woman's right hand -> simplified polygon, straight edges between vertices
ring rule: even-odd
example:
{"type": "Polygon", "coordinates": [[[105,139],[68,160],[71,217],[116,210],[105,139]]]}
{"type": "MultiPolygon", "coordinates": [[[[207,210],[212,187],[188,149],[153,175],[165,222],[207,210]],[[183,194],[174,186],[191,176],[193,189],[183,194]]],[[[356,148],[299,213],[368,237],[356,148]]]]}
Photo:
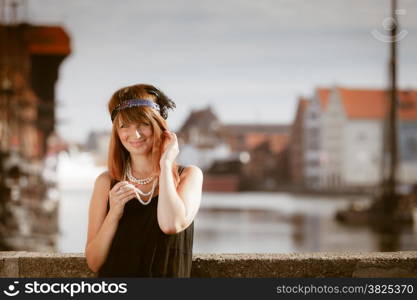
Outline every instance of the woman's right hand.
{"type": "Polygon", "coordinates": [[[130,200],[136,196],[134,189],[133,189],[128,186],[130,184],[126,181],[121,181],[114,185],[112,189],[109,192],[109,201],[110,207],[109,214],[117,220],[121,218],[123,214],[125,204],[130,200]]]}

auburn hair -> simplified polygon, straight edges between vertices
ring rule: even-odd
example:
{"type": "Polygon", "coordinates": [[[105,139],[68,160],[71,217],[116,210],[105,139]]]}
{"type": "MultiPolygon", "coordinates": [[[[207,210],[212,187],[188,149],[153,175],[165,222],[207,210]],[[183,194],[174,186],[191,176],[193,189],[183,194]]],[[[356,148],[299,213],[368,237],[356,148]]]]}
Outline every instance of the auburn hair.
{"type": "MultiPolygon", "coordinates": [[[[143,106],[126,108],[118,112],[113,122],[108,154],[108,171],[111,178],[118,181],[124,180],[125,171],[130,155],[120,140],[117,128],[120,122],[127,124],[148,122],[152,128],[153,142],[151,158],[152,168],[152,176],[159,176],[160,172],[160,167],[159,163],[162,152],[163,143],[162,139],[164,130],[168,130],[168,126],[165,120],[167,116],[167,108],[172,109],[176,105],[160,91],[153,86],[144,84],[138,84],[119,89],[113,94],[108,103],[108,109],[110,114],[116,106],[125,101],[136,98],[147,99],[159,104],[161,108],[161,112],[164,112],[163,116],[151,107],[143,106]]],[[[174,161],[172,171],[175,185],[178,185],[179,181],[178,166],[174,161]]]]}

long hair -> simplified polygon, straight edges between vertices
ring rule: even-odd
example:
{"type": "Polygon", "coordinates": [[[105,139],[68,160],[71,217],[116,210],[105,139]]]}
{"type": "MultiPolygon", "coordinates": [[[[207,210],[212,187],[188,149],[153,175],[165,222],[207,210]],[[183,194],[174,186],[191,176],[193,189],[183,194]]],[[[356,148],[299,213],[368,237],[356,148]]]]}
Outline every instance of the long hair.
{"type": "MultiPolygon", "coordinates": [[[[124,180],[124,176],[130,155],[119,139],[117,128],[120,120],[125,124],[140,123],[145,122],[151,125],[153,137],[153,143],[151,156],[152,172],[152,176],[159,176],[160,172],[160,167],[159,163],[162,152],[163,141],[162,140],[163,131],[168,130],[168,126],[165,120],[167,116],[167,110],[175,107],[175,103],[164,95],[161,91],[150,85],[142,84],[138,84],[119,89],[111,97],[108,104],[108,109],[110,114],[116,106],[125,101],[130,99],[139,98],[151,100],[159,104],[161,111],[161,115],[151,107],[144,106],[127,108],[119,111],[116,116],[113,122],[108,155],[108,169],[110,177],[118,181],[124,180]]],[[[172,170],[174,178],[174,182],[177,186],[179,181],[179,176],[176,163],[174,161],[172,170]]]]}

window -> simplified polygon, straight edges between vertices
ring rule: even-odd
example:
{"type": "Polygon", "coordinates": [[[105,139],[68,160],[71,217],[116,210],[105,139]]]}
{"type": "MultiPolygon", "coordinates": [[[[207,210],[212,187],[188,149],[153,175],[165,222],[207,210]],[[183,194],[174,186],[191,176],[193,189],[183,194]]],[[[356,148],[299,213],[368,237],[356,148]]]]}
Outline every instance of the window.
{"type": "Polygon", "coordinates": [[[415,160],[417,157],[417,138],[415,137],[408,137],[406,141],[405,148],[405,150],[406,156],[412,158],[413,156],[415,160]]]}

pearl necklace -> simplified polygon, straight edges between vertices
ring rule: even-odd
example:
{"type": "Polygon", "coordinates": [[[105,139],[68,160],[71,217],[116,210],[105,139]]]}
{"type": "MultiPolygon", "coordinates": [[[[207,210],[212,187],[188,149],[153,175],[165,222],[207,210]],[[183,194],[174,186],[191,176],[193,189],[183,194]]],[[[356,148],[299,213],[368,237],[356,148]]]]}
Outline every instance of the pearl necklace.
{"type": "Polygon", "coordinates": [[[152,186],[151,192],[145,193],[138,188],[132,184],[130,184],[132,189],[134,189],[136,197],[139,202],[144,205],[148,205],[151,202],[154,191],[157,184],[158,180],[155,180],[152,186]],[[145,202],[141,199],[140,195],[145,196],[149,196],[149,198],[147,202],[145,202]]]}
{"type": "Polygon", "coordinates": [[[129,181],[136,183],[140,185],[145,185],[149,183],[153,180],[153,176],[151,176],[147,178],[142,179],[138,179],[132,175],[132,171],[131,168],[130,163],[128,163],[126,169],[126,175],[129,181]]]}

